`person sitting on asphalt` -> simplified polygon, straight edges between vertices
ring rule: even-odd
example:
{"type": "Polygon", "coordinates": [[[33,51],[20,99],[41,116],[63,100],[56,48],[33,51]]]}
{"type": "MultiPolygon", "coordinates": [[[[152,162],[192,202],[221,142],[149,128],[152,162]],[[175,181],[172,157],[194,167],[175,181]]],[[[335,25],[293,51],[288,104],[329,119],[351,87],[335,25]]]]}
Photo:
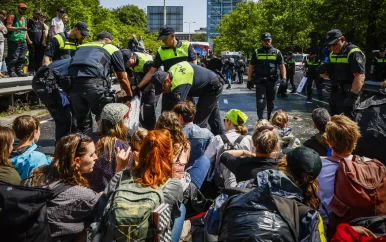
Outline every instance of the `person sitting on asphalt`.
{"type": "Polygon", "coordinates": [[[277,110],[274,114],[271,120],[272,125],[276,126],[278,129],[281,141],[281,149],[287,149],[285,148],[291,149],[302,146],[301,145],[301,143],[299,139],[295,137],[292,131],[292,129],[289,125],[289,119],[287,113],[281,110],[277,110]]]}
{"type": "MultiPolygon", "coordinates": [[[[95,207],[98,202],[99,194],[88,188],[89,186],[87,179],[83,177],[83,174],[92,172],[95,162],[98,158],[95,152],[95,148],[93,140],[89,137],[79,134],[71,134],[59,140],[55,148],[53,162],[47,166],[42,166],[34,170],[29,178],[25,181],[25,185],[33,187],[41,187],[51,189],[51,190],[59,186],[68,186],[68,188],[52,199],[47,207],[47,214],[51,235],[52,241],[85,241],[87,237],[86,231],[95,215],[95,207]]],[[[122,167],[117,165],[118,172],[122,167]]]]}
{"type": "Polygon", "coordinates": [[[313,110],[312,115],[312,119],[314,124],[314,128],[315,128],[320,132],[310,138],[303,143],[303,146],[310,148],[314,150],[321,156],[331,156],[331,150],[328,145],[326,141],[326,138],[325,131],[327,123],[331,120],[331,116],[325,108],[317,108],[313,110]]]}
{"type": "Polygon", "coordinates": [[[224,135],[218,135],[213,138],[211,142],[208,146],[204,154],[207,157],[212,161],[210,162],[215,162],[214,168],[221,172],[220,176],[224,179],[224,184],[216,184],[217,186],[226,187],[234,187],[237,183],[235,175],[230,171],[227,168],[224,164],[220,163],[220,157],[224,148],[224,146],[227,142],[227,146],[239,147],[241,154],[243,151],[250,152],[254,152],[254,148],[251,136],[247,135],[248,129],[244,125],[248,118],[246,114],[241,111],[237,109],[230,109],[225,115],[224,124],[226,132],[224,135]]]}
{"type": "MultiPolygon", "coordinates": [[[[300,241],[319,242],[326,241],[323,225],[323,221],[317,210],[319,207],[320,201],[315,192],[318,188],[318,183],[317,179],[322,167],[320,156],[314,150],[304,147],[298,147],[291,151],[282,159],[278,163],[277,170],[265,170],[258,173],[253,180],[239,184],[239,188],[252,188],[253,190],[241,195],[231,197],[222,207],[220,211],[221,215],[221,224],[219,234],[219,241],[224,241],[229,238],[245,241],[300,241]]],[[[268,129],[264,132],[275,132],[268,129]]]]}
{"type": "Polygon", "coordinates": [[[29,115],[21,115],[14,120],[12,127],[15,132],[16,137],[19,141],[14,145],[13,150],[11,154],[10,160],[12,164],[16,169],[20,176],[22,180],[28,177],[32,171],[34,169],[40,166],[48,165],[52,162],[50,158],[44,154],[35,150],[39,147],[36,144],[40,137],[40,123],[38,119],[29,115]]]}
{"type": "Polygon", "coordinates": [[[138,128],[132,135],[130,140],[130,144],[133,154],[134,152],[133,158],[136,166],[138,164],[139,158],[139,153],[144,139],[148,134],[148,130],[147,130],[143,128],[138,128]]]}
{"type": "Polygon", "coordinates": [[[363,102],[354,110],[355,116],[355,121],[357,122],[360,129],[361,136],[359,139],[354,153],[358,155],[365,156],[377,159],[386,165],[386,153],[382,146],[386,143],[386,80],[382,83],[380,91],[373,96],[363,102]]]}
{"type": "Polygon", "coordinates": [[[9,161],[9,157],[12,151],[15,135],[14,131],[11,129],[7,127],[0,127],[0,181],[15,185],[20,185],[21,181],[20,175],[19,175],[17,171],[13,166],[10,160],[9,161]]]}
{"type": "Polygon", "coordinates": [[[187,138],[190,142],[191,148],[192,146],[189,161],[187,167],[193,166],[193,162],[203,155],[209,144],[214,136],[207,128],[202,128],[197,125],[193,123],[194,118],[196,114],[196,108],[192,101],[185,100],[180,102],[174,107],[173,111],[177,114],[181,124],[183,127],[183,132],[187,138]]]}
{"type": "MultiPolygon", "coordinates": [[[[109,103],[103,109],[101,115],[101,119],[99,122],[99,132],[93,137],[96,145],[96,154],[99,158],[96,161],[92,172],[83,175],[88,181],[90,185],[90,188],[96,192],[102,192],[115,174],[117,164],[116,163],[116,148],[127,150],[129,146],[127,138],[128,134],[128,131],[124,123],[129,111],[129,107],[127,105],[118,103],[109,103]]],[[[130,167],[133,164],[129,164],[130,167]]]]}
{"type": "MultiPolygon", "coordinates": [[[[253,143],[256,149],[255,153],[243,150],[230,150],[226,151],[221,155],[220,160],[222,164],[229,169],[229,171],[233,173],[237,181],[238,182],[244,181],[255,178],[257,173],[269,169],[276,169],[277,167],[278,160],[276,159],[278,151],[280,151],[280,139],[278,135],[278,131],[271,125],[269,124],[265,126],[261,126],[254,131],[259,134],[253,136],[253,143]]],[[[236,187],[237,183],[234,183],[232,185],[236,187]]]]}
{"type": "MultiPolygon", "coordinates": [[[[332,151],[331,156],[343,158],[352,158],[352,153],[360,136],[359,127],[356,123],[346,116],[342,115],[334,115],[327,124],[325,129],[326,141],[332,151]]],[[[340,163],[331,161],[325,158],[322,158],[322,169],[319,175],[319,196],[321,200],[321,205],[319,210],[324,220],[324,224],[328,225],[328,218],[330,211],[328,207],[333,197],[334,193],[335,179],[336,172],[340,163]]]]}

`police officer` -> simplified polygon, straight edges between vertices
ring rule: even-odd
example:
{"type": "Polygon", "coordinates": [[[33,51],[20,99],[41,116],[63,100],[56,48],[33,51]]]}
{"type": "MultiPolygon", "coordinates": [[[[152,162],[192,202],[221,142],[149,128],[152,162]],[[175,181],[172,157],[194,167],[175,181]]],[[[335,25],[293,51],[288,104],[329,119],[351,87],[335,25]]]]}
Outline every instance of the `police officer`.
{"type": "Polygon", "coordinates": [[[68,38],[62,33],[56,35],[52,38],[45,51],[43,59],[43,68],[41,68],[32,80],[32,86],[34,91],[42,102],[46,107],[55,122],[55,139],[58,140],[62,137],[76,130],[76,123],[70,102],[70,101],[63,90],[64,88],[67,92],[65,84],[69,84],[64,82],[60,83],[57,79],[58,76],[54,76],[50,79],[46,76],[49,72],[49,70],[56,67],[58,64],[53,63],[59,60],[68,60],[68,62],[61,62],[68,65],[71,57],[73,56],[80,42],[86,37],[90,35],[87,24],[79,21],[69,33],[68,38]],[[47,68],[47,67],[53,60],[52,68],[51,65],[47,68]]]}
{"type": "Polygon", "coordinates": [[[152,77],[151,81],[155,86],[157,92],[170,93],[172,107],[180,101],[186,100],[188,96],[198,97],[198,101],[196,105],[197,111],[194,122],[196,124],[203,128],[207,128],[209,119],[213,115],[215,121],[212,125],[211,121],[210,129],[214,135],[221,134],[223,133],[222,123],[220,117],[218,101],[222,92],[222,82],[217,74],[203,67],[184,61],[176,64],[169,68],[168,72],[158,71],[152,77]]]}
{"type": "Polygon", "coordinates": [[[214,54],[212,50],[210,49],[209,48],[208,55],[205,59],[205,68],[207,65],[212,59],[217,58],[214,54]]]}
{"type": "MultiPolygon", "coordinates": [[[[139,86],[133,86],[133,90],[137,88],[142,88],[148,83],[155,72],[163,65],[164,67],[164,71],[168,71],[170,67],[182,61],[188,61],[197,64],[197,57],[196,52],[192,46],[189,41],[184,41],[176,39],[174,29],[171,27],[166,25],[160,28],[158,40],[162,40],[164,45],[159,48],[155,56],[153,64],[151,68],[138,85],[139,86]]],[[[162,99],[162,111],[167,111],[173,108],[171,101],[170,93],[164,93],[162,99]]]]}
{"type": "Polygon", "coordinates": [[[284,82],[286,79],[286,72],[283,57],[280,51],[272,46],[272,37],[270,33],[266,32],[262,34],[261,40],[264,47],[256,49],[252,56],[248,69],[248,77],[247,86],[250,90],[253,86],[253,81],[256,85],[256,101],[257,113],[259,120],[264,119],[270,119],[274,106],[274,102],[276,94],[276,83],[279,77],[278,72],[279,68],[284,82]]]}
{"type": "MultiPolygon", "coordinates": [[[[153,57],[148,54],[137,52],[132,52],[128,49],[121,49],[127,73],[129,77],[131,86],[138,85],[139,81],[144,77],[151,67],[153,63],[153,57]]],[[[140,122],[142,126],[148,130],[153,130],[156,120],[156,107],[159,99],[159,95],[155,95],[155,91],[151,84],[149,83],[142,88],[141,109],[140,122]]]]}
{"type": "Polygon", "coordinates": [[[307,102],[312,102],[312,85],[314,81],[317,88],[318,98],[318,99],[322,101],[322,90],[320,82],[320,77],[318,73],[318,68],[320,64],[320,61],[316,58],[316,54],[315,53],[311,53],[309,57],[304,63],[305,69],[306,67],[307,87],[307,102]]]}
{"type": "Polygon", "coordinates": [[[332,51],[330,54],[330,62],[326,68],[320,68],[321,76],[324,78],[330,78],[332,84],[330,101],[329,103],[331,115],[343,113],[348,117],[353,118],[352,113],[359,99],[360,92],[364,83],[365,75],[365,57],[362,51],[356,46],[346,41],[342,33],[339,29],[334,29],[327,32],[327,38],[325,44],[332,51]]]}
{"type": "Polygon", "coordinates": [[[73,80],[72,86],[69,94],[72,100],[72,104],[77,120],[79,130],[89,136],[92,132],[92,121],[90,112],[95,113],[97,122],[100,118],[100,115],[104,105],[112,101],[110,89],[112,84],[108,79],[113,68],[122,88],[126,92],[129,97],[133,96],[130,88],[130,84],[125,71],[125,66],[122,54],[120,50],[112,44],[113,36],[107,32],[102,32],[97,35],[97,41],[84,44],[79,46],[73,58],[69,67],[69,73],[73,80]]]}
{"type": "Polygon", "coordinates": [[[373,77],[372,79],[375,81],[382,82],[386,80],[386,46],[384,46],[379,50],[379,54],[375,57],[374,56],[373,62],[371,68],[371,73],[373,77]]]}
{"type": "Polygon", "coordinates": [[[296,93],[296,88],[294,83],[295,67],[295,61],[293,57],[293,53],[292,52],[288,52],[288,58],[285,59],[285,63],[287,75],[288,78],[286,82],[286,86],[288,87],[288,82],[290,82],[292,89],[291,93],[296,93]]]}

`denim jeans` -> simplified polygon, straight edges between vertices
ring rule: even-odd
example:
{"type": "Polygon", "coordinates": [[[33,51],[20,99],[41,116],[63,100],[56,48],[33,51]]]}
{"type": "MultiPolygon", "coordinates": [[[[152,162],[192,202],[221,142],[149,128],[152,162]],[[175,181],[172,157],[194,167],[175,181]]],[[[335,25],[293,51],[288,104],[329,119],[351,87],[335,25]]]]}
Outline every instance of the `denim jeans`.
{"type": "Polygon", "coordinates": [[[175,218],[172,230],[172,242],[179,242],[179,240],[181,236],[185,219],[186,211],[186,209],[183,203],[181,203],[180,209],[181,213],[180,217],[175,218]]]}
{"type": "Polygon", "coordinates": [[[7,60],[8,71],[9,73],[14,72],[23,73],[22,66],[25,62],[25,57],[27,50],[27,45],[26,43],[18,44],[17,42],[9,41],[8,42],[8,55],[6,60],[7,60]]]}
{"type": "Polygon", "coordinates": [[[202,156],[196,160],[193,165],[187,168],[186,171],[190,174],[191,178],[191,183],[193,183],[196,187],[200,189],[205,179],[210,166],[210,161],[207,157],[203,156],[202,156]]]}
{"type": "Polygon", "coordinates": [[[227,71],[226,69],[226,80],[228,85],[230,86],[231,85],[231,81],[233,72],[232,69],[228,69],[227,71]]]}

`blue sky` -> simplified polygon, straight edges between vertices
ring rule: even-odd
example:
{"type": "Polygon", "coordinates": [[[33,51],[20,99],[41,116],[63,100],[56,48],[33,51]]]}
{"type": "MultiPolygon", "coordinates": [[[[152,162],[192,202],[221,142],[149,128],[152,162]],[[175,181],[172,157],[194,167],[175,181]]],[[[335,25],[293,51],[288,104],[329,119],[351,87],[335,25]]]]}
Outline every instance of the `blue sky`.
{"type": "MultiPolygon", "coordinates": [[[[191,23],[191,32],[202,27],[206,27],[206,24],[207,0],[166,0],[166,6],[184,6],[184,11],[183,15],[184,21],[195,22],[197,23],[191,23]]],[[[141,8],[146,10],[147,6],[163,6],[163,0],[100,0],[100,4],[104,7],[109,8],[114,8],[129,4],[136,5],[141,8]]],[[[184,32],[188,32],[189,25],[184,23],[184,32]]]]}

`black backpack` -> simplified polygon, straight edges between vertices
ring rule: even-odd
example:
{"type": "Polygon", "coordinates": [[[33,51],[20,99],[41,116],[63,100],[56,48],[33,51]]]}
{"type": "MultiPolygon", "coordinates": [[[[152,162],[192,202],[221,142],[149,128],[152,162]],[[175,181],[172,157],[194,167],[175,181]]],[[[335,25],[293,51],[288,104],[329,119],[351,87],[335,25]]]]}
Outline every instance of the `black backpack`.
{"type": "Polygon", "coordinates": [[[52,190],[43,188],[20,186],[22,185],[13,185],[0,181],[0,227],[1,241],[24,242],[51,242],[51,232],[49,226],[47,215],[47,203],[58,195],[72,186],[61,183],[52,190]]]}

